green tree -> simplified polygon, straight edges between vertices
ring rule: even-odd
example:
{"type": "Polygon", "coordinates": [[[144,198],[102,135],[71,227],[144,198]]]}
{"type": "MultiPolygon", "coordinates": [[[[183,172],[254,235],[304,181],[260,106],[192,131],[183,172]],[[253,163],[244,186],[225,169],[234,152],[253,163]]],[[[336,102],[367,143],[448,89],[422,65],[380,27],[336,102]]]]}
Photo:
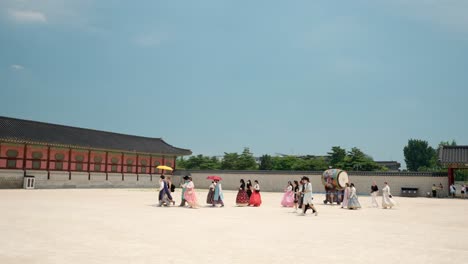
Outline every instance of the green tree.
{"type": "Polygon", "coordinates": [[[226,153],[225,151],[223,159],[221,163],[221,169],[226,170],[236,170],[238,166],[239,154],[237,153],[226,153]]]}
{"type": "Polygon", "coordinates": [[[216,157],[212,157],[200,155],[195,155],[197,156],[192,156],[190,157],[186,160],[181,161],[180,159],[177,165],[178,168],[191,169],[211,170],[220,169],[221,165],[219,161],[218,161],[216,157]]]}
{"type": "Polygon", "coordinates": [[[273,157],[273,170],[293,170],[293,167],[294,165],[297,161],[297,157],[291,156],[286,156],[284,157],[273,157]]]}
{"type": "Polygon", "coordinates": [[[436,155],[436,151],[429,145],[427,141],[414,139],[410,139],[404,149],[405,162],[409,171],[429,170],[437,165],[435,163],[437,159],[436,155]]]}
{"type": "Polygon", "coordinates": [[[273,168],[273,161],[271,156],[266,154],[260,157],[260,161],[259,170],[272,170],[273,168]]]}
{"type": "Polygon", "coordinates": [[[374,161],[370,156],[366,154],[358,148],[354,147],[348,153],[347,158],[345,158],[346,169],[350,170],[371,171],[377,170],[381,169],[381,166],[380,166],[376,163],[374,161]]]}
{"type": "Polygon", "coordinates": [[[334,168],[338,167],[343,166],[346,156],[346,150],[342,148],[339,146],[333,146],[331,152],[328,152],[330,166],[333,166],[334,168]]]}
{"type": "Polygon", "coordinates": [[[451,142],[449,141],[441,141],[439,144],[439,148],[443,146],[457,146],[457,144],[455,140],[453,138],[451,142]]]}
{"type": "Polygon", "coordinates": [[[239,170],[256,170],[257,168],[257,164],[253,155],[248,147],[245,147],[243,151],[239,157],[237,163],[236,169],[239,170]]]}

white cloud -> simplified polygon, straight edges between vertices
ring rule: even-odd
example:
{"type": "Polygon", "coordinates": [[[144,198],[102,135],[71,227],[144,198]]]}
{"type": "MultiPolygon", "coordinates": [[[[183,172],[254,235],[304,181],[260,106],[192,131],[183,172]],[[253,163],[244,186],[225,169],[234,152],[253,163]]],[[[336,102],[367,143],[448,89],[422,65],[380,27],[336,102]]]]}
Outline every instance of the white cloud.
{"type": "Polygon", "coordinates": [[[24,68],[24,66],[16,64],[14,64],[10,66],[10,68],[17,71],[25,69],[24,68]]]}
{"type": "Polygon", "coordinates": [[[18,22],[39,23],[43,23],[47,22],[47,18],[45,14],[37,11],[25,10],[19,10],[9,9],[8,11],[10,18],[18,22]]]}

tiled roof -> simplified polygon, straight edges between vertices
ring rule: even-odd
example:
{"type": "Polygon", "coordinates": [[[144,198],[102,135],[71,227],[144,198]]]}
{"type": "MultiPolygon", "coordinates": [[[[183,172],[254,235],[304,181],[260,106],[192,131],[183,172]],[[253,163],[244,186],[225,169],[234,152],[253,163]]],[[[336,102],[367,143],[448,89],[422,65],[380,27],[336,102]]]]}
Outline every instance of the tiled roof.
{"type": "Polygon", "coordinates": [[[468,164],[468,146],[442,146],[439,150],[439,161],[444,164],[451,163],[459,163],[468,164]]]}
{"type": "Polygon", "coordinates": [[[46,144],[72,146],[88,148],[147,153],[181,156],[182,155],[189,155],[193,152],[187,149],[177,148],[170,145],[160,138],[153,138],[136,136],[82,128],[25,120],[0,116],[0,139],[19,142],[30,142],[46,144]]]}

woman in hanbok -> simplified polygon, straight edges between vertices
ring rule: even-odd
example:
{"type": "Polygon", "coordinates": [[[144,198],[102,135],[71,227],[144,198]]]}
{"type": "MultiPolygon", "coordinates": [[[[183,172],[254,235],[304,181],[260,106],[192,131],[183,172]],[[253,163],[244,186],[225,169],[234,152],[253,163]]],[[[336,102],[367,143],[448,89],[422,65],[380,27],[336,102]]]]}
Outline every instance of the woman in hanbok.
{"type": "Polygon", "coordinates": [[[190,208],[198,208],[198,206],[197,197],[194,188],[194,184],[191,177],[189,177],[188,182],[184,184],[185,191],[184,193],[184,197],[188,204],[190,208]]]}
{"type": "Polygon", "coordinates": [[[209,187],[209,190],[207,196],[206,203],[209,204],[213,204],[214,198],[214,193],[215,185],[214,181],[212,181],[209,187]]]}
{"type": "Polygon", "coordinates": [[[341,206],[341,208],[347,208],[348,206],[350,191],[350,187],[349,183],[346,183],[346,186],[344,190],[343,199],[341,206]]]}
{"type": "Polygon", "coordinates": [[[298,205],[300,194],[299,188],[299,184],[297,180],[295,180],[294,183],[293,191],[294,193],[294,211],[292,212],[297,212],[298,205]]]}
{"type": "Polygon", "coordinates": [[[294,205],[294,197],[293,186],[291,182],[292,181],[288,181],[288,184],[286,188],[285,187],[285,192],[282,199],[281,204],[284,207],[293,207],[294,205]]]}
{"type": "Polygon", "coordinates": [[[372,207],[378,208],[379,207],[376,197],[377,199],[378,191],[379,190],[377,185],[375,181],[374,181],[372,186],[371,187],[371,195],[372,199],[371,201],[372,203],[372,207]]]}
{"type": "Polygon", "coordinates": [[[246,186],[246,192],[249,198],[250,199],[252,192],[252,184],[250,180],[248,180],[246,186]]]}
{"type": "Polygon", "coordinates": [[[220,180],[215,180],[214,187],[215,187],[214,192],[213,202],[212,204],[213,208],[216,204],[220,204],[222,208],[223,207],[224,207],[223,197],[223,193],[221,183],[218,181],[220,180]]]}
{"type": "Polygon", "coordinates": [[[182,188],[181,195],[181,202],[179,206],[180,207],[185,207],[185,205],[186,201],[184,197],[186,196],[184,196],[185,190],[186,190],[184,186],[185,186],[185,184],[189,182],[189,176],[184,176],[183,179],[184,181],[181,185],[180,183],[181,190],[182,188]]]}
{"type": "Polygon", "coordinates": [[[256,180],[255,179],[255,184],[253,188],[251,196],[250,195],[249,205],[256,207],[260,206],[262,202],[261,199],[259,182],[256,180]]]}
{"type": "Polygon", "coordinates": [[[236,201],[236,205],[239,206],[247,206],[249,203],[249,195],[248,197],[245,187],[246,189],[246,185],[244,180],[242,179],[240,180],[241,186],[240,184],[239,190],[237,194],[236,201]]]}
{"type": "Polygon", "coordinates": [[[351,183],[350,186],[350,192],[348,204],[348,209],[357,209],[361,208],[361,206],[358,200],[356,188],[355,189],[354,183],[351,183]]]}
{"type": "Polygon", "coordinates": [[[391,192],[390,191],[390,187],[389,187],[387,182],[385,182],[385,185],[383,189],[382,190],[382,205],[383,209],[391,208],[396,205],[396,203],[392,198],[391,192]]]}

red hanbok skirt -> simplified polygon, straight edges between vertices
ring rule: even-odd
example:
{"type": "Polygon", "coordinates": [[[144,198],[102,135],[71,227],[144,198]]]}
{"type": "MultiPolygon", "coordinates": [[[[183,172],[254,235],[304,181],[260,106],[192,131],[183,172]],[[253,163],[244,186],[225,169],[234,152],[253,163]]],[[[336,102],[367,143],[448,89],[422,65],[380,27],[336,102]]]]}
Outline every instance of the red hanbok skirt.
{"type": "Polygon", "coordinates": [[[250,198],[249,205],[256,206],[260,206],[262,202],[261,199],[261,197],[260,192],[254,191],[253,191],[251,196],[250,198]]]}
{"type": "Polygon", "coordinates": [[[236,199],[236,204],[239,206],[245,206],[249,204],[249,198],[246,191],[244,190],[239,190],[236,199]]]}

